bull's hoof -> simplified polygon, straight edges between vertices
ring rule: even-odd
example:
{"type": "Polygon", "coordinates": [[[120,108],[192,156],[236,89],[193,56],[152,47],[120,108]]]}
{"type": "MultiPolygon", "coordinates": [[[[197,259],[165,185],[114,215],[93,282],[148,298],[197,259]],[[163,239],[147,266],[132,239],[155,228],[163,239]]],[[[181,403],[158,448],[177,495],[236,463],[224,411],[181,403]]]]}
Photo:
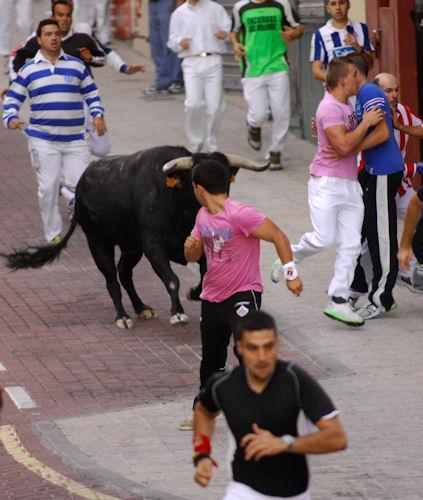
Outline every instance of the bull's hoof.
{"type": "Polygon", "coordinates": [[[145,309],[139,313],[137,313],[137,318],[143,320],[147,320],[154,319],[158,317],[158,314],[152,309],[145,309]]]}
{"type": "Polygon", "coordinates": [[[199,301],[200,299],[201,290],[199,291],[198,292],[197,288],[190,288],[187,293],[186,296],[187,300],[190,301],[199,301]]]}
{"type": "Polygon", "coordinates": [[[127,317],[123,317],[116,320],[116,326],[120,329],[133,329],[134,327],[133,320],[127,317]]]}
{"type": "Polygon", "coordinates": [[[170,323],[172,326],[180,324],[185,324],[189,322],[187,315],[183,313],[176,313],[170,317],[170,323]]]}

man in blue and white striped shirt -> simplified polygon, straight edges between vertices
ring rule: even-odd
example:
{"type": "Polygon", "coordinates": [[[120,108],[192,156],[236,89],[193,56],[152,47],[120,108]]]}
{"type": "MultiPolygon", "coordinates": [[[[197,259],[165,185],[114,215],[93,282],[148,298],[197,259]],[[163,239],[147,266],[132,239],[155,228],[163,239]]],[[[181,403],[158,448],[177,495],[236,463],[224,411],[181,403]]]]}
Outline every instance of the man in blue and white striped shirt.
{"type": "Polygon", "coordinates": [[[81,60],[65,54],[61,48],[61,34],[57,21],[50,19],[40,21],[37,32],[40,49],[34,58],[22,67],[4,99],[4,124],[11,129],[20,129],[23,123],[19,118],[19,111],[28,95],[30,103],[30,119],[25,131],[29,138],[29,148],[32,164],[36,172],[38,183],[38,196],[46,240],[55,243],[60,242],[63,225],[59,210],[58,196],[61,182],[73,193],[80,177],[90,162],[89,150],[84,138],[85,128],[84,101],[88,106],[93,119],[93,126],[101,136],[106,130],[103,116],[104,112],[96,85],[81,60]]]}
{"type": "Polygon", "coordinates": [[[370,41],[367,24],[349,21],[348,14],[350,6],[350,0],[325,0],[326,9],[330,17],[327,23],[316,31],[313,35],[311,45],[310,60],[312,64],[312,73],[314,78],[323,82],[326,82],[326,70],[329,63],[334,57],[341,57],[353,52],[357,52],[364,55],[368,61],[370,67],[372,66],[374,49],[370,41]]]}

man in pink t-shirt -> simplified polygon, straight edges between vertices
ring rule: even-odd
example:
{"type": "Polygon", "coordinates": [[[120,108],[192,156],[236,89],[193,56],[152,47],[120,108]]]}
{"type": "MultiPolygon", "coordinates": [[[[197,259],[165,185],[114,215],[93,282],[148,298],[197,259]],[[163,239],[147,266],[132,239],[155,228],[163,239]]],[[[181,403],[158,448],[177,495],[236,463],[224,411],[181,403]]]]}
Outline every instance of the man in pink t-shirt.
{"type": "MultiPolygon", "coordinates": [[[[195,194],[202,207],[197,214],[195,226],[184,244],[185,256],[188,262],[198,261],[204,252],[207,260],[207,270],[203,282],[201,317],[200,327],[201,331],[202,355],[200,370],[200,389],[214,372],[225,369],[227,350],[232,332],[236,333],[236,325],[239,319],[247,315],[249,311],[259,309],[263,290],[259,264],[260,252],[260,239],[272,242],[283,265],[283,273],[288,289],[295,295],[299,296],[302,290],[302,284],[293,261],[289,240],[282,230],[263,214],[250,206],[229,199],[229,169],[215,160],[206,160],[201,162],[194,168],[192,176],[195,194]]],[[[188,429],[188,425],[182,429],[188,429]]]]}
{"type": "MultiPolygon", "coordinates": [[[[310,168],[311,177],[308,186],[308,199],[312,224],[314,230],[303,235],[298,243],[292,247],[295,262],[299,262],[304,258],[318,253],[336,244],[337,249],[333,276],[327,291],[330,301],[324,312],[327,316],[352,326],[364,325],[363,319],[353,311],[348,302],[356,261],[361,249],[361,233],[364,211],[361,187],[357,179],[356,155],[362,146],[369,128],[377,124],[384,116],[383,112],[375,108],[364,116],[363,121],[357,126],[353,109],[349,102],[349,98],[358,93],[357,72],[354,66],[336,58],[329,65],[327,73],[327,84],[328,90],[318,107],[316,117],[318,137],[318,149],[310,168]]],[[[280,265],[276,260],[272,274],[272,279],[278,282],[280,265]]]]}

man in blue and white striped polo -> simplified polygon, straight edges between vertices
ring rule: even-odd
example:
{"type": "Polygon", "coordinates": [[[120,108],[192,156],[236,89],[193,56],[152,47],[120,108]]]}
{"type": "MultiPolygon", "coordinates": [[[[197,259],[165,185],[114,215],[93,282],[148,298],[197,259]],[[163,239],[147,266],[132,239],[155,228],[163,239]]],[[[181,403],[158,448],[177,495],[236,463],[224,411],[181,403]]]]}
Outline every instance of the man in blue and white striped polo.
{"type": "Polygon", "coordinates": [[[50,19],[42,20],[37,29],[37,35],[40,48],[35,57],[22,67],[4,99],[4,124],[11,129],[20,129],[23,123],[19,118],[19,111],[27,96],[29,96],[30,107],[29,122],[25,130],[29,138],[29,148],[32,164],[36,172],[38,183],[38,197],[46,240],[55,244],[60,241],[63,224],[59,209],[59,190],[61,182],[73,193],[80,177],[90,162],[90,153],[84,138],[85,124],[83,101],[87,104],[93,119],[93,126],[100,136],[106,131],[103,115],[104,111],[97,88],[82,61],[64,53],[61,47],[61,34],[57,21],[50,19]]]}
{"type": "Polygon", "coordinates": [[[341,57],[352,52],[357,52],[365,56],[371,69],[373,62],[373,55],[374,49],[370,41],[367,24],[349,21],[348,14],[350,6],[350,0],[325,0],[326,9],[330,17],[327,23],[315,32],[312,37],[310,59],[312,66],[312,73],[314,78],[326,83],[326,70],[329,63],[334,57],[341,57]]]}

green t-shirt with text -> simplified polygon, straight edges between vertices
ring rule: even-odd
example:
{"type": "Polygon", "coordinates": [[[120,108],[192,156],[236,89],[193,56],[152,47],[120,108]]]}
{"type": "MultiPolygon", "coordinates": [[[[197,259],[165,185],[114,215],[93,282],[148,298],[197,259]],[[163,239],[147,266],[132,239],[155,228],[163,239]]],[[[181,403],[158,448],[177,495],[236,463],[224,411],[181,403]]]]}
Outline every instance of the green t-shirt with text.
{"type": "Polygon", "coordinates": [[[242,77],[258,77],[271,73],[288,71],[289,67],[285,57],[286,51],[286,44],[280,33],[284,26],[290,26],[285,14],[284,6],[278,0],[267,0],[262,3],[257,3],[251,0],[242,0],[234,6],[232,30],[239,33],[239,42],[244,45],[246,55],[241,59],[240,64],[242,77]]]}

